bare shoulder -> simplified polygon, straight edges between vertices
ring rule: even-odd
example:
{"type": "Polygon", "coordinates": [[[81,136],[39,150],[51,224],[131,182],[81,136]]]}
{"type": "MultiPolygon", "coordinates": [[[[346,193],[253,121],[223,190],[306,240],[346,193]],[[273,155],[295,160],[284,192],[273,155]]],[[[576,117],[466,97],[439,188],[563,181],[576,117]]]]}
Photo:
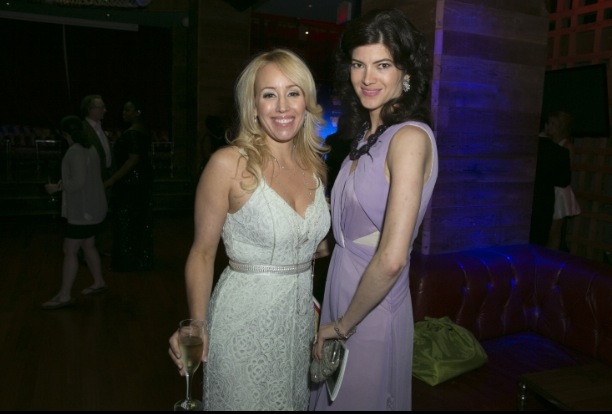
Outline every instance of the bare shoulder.
{"type": "Polygon", "coordinates": [[[406,125],[397,130],[393,137],[390,145],[393,150],[414,149],[418,149],[418,148],[431,150],[432,144],[431,140],[427,131],[421,127],[416,125],[406,125]]]}
{"type": "Polygon", "coordinates": [[[246,159],[236,147],[228,146],[229,147],[224,147],[217,150],[212,154],[205,168],[205,173],[223,174],[226,178],[236,178],[241,177],[246,165],[246,159]]]}
{"type": "Polygon", "coordinates": [[[219,149],[213,153],[206,166],[202,174],[198,187],[203,191],[211,193],[209,197],[225,200],[228,204],[223,207],[231,213],[237,212],[248,199],[251,192],[244,189],[244,184],[248,185],[252,183],[253,177],[246,169],[247,160],[237,147],[230,146],[219,149]]]}
{"type": "Polygon", "coordinates": [[[411,174],[413,173],[422,174],[423,180],[427,180],[430,175],[435,152],[434,143],[427,130],[417,125],[405,125],[398,130],[394,135],[390,144],[386,160],[387,172],[390,176],[393,171],[396,174],[411,174]]]}

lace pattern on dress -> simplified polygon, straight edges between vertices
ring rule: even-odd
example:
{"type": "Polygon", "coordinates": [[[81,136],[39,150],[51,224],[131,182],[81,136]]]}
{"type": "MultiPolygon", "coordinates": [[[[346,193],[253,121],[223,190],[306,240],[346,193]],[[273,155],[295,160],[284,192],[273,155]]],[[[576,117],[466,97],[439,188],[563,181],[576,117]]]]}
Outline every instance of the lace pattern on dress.
{"type": "MultiPolygon", "coordinates": [[[[209,311],[209,353],[204,385],[206,410],[307,410],[309,394],[308,374],[314,319],[314,310],[312,302],[312,273],[309,265],[305,271],[291,275],[267,273],[242,273],[227,267],[223,272],[212,294],[209,311]]],[[[317,189],[314,201],[302,217],[266,184],[263,180],[245,205],[236,213],[228,214],[222,235],[228,257],[235,262],[256,265],[286,266],[309,263],[319,243],[326,235],[330,225],[330,217],[322,184],[317,189]]]]}

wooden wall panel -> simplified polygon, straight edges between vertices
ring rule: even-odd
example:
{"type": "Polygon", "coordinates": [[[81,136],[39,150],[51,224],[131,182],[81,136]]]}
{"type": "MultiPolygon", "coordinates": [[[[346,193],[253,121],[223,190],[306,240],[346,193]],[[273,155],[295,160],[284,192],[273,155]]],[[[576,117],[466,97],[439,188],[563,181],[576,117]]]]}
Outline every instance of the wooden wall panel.
{"type": "Polygon", "coordinates": [[[485,131],[472,130],[465,132],[455,132],[446,136],[444,146],[439,149],[439,155],[444,156],[452,156],[456,154],[469,153],[474,157],[488,156],[501,158],[508,157],[521,157],[530,158],[533,152],[534,143],[531,135],[523,137],[505,132],[494,135],[485,131]]]}
{"type": "MultiPolygon", "coordinates": [[[[507,158],[502,162],[499,158],[491,157],[487,158],[481,157],[444,157],[444,163],[440,163],[439,174],[443,179],[438,181],[439,183],[456,182],[498,183],[501,187],[507,183],[522,183],[527,186],[533,181],[533,173],[535,169],[535,162],[527,158],[507,158]]],[[[469,197],[470,193],[463,196],[469,197]]]]}
{"type": "Polygon", "coordinates": [[[510,7],[504,2],[445,1],[437,3],[445,8],[437,13],[444,18],[438,22],[437,44],[443,45],[437,50],[439,66],[434,76],[438,84],[436,105],[432,105],[435,115],[438,141],[441,148],[439,188],[451,193],[446,198],[455,199],[454,205],[433,203],[430,217],[432,230],[431,249],[438,252],[452,251],[494,245],[528,242],[533,182],[537,152],[537,137],[541,107],[546,46],[547,16],[543,7],[533,9],[533,2],[517,1],[510,7]],[[470,189],[461,186],[449,187],[445,183],[469,183],[479,184],[470,189]],[[460,144],[462,140],[471,143],[464,147],[460,144]],[[517,149],[503,152],[504,147],[517,149]]]}
{"type": "MultiPolygon", "coordinates": [[[[527,42],[501,38],[479,34],[444,30],[444,36],[443,51],[444,55],[459,56],[469,57],[480,60],[488,60],[506,63],[513,63],[529,65],[540,66],[544,69],[543,65],[545,61],[545,52],[543,55],[541,49],[546,50],[545,44],[537,45],[527,42]]],[[[473,62],[475,65],[479,62],[473,62]]]]}
{"type": "MultiPolygon", "coordinates": [[[[507,110],[497,110],[485,108],[467,108],[453,105],[451,101],[446,102],[445,96],[439,96],[440,105],[436,109],[436,128],[442,133],[450,132],[455,133],[469,132],[489,134],[490,139],[495,139],[496,134],[519,134],[530,133],[534,142],[536,142],[540,117],[538,113],[523,112],[522,101],[515,102],[514,107],[507,110]]],[[[465,153],[455,155],[471,156],[465,153]]],[[[537,97],[541,97],[540,93],[536,92],[537,97]]],[[[532,106],[532,103],[527,103],[526,106],[532,106]]],[[[465,85],[468,90],[470,85],[465,85]]]]}
{"type": "Polygon", "coordinates": [[[189,47],[188,37],[189,31],[187,27],[172,28],[172,72],[171,79],[172,89],[170,110],[171,110],[170,135],[174,144],[174,148],[175,154],[173,158],[173,162],[177,170],[183,169],[189,164],[185,155],[193,151],[185,151],[185,148],[191,148],[191,144],[194,140],[194,134],[189,132],[195,130],[189,125],[190,115],[189,107],[195,110],[195,100],[190,90],[194,89],[188,75],[189,68],[188,63],[189,47]]]}
{"type": "MultiPolygon", "coordinates": [[[[477,6],[483,8],[490,8],[495,9],[501,12],[507,11],[521,14],[523,18],[530,15],[537,16],[541,16],[547,0],[452,0],[452,3],[463,4],[466,8],[470,6],[477,6]]],[[[451,0],[437,0],[448,3],[451,0]]]]}
{"type": "Polygon", "coordinates": [[[433,103],[439,105],[439,99],[444,98],[457,106],[477,108],[492,108],[506,110],[515,110],[516,103],[522,101],[522,109],[531,112],[541,110],[538,99],[526,100],[522,99],[526,90],[532,93],[541,93],[543,67],[520,64],[502,63],[485,60],[475,63],[472,57],[464,57],[445,55],[441,57],[440,64],[436,66],[434,75],[438,81],[439,94],[437,97],[438,101],[433,103]],[[521,84],[521,88],[517,88],[517,82],[521,84]],[[469,81],[469,89],[465,86],[469,81]]]}
{"type": "Polygon", "coordinates": [[[222,0],[211,0],[204,2],[200,2],[199,9],[198,42],[197,58],[198,62],[198,90],[206,90],[212,87],[223,95],[200,95],[198,105],[201,115],[209,114],[227,117],[232,115],[226,113],[227,107],[233,105],[233,89],[236,79],[249,56],[250,36],[250,10],[240,12],[222,0]]]}
{"type": "Polygon", "coordinates": [[[444,30],[450,32],[454,31],[488,36],[505,40],[520,40],[530,43],[547,44],[547,31],[542,31],[542,20],[541,11],[544,1],[539,6],[533,7],[534,1],[493,1],[489,0],[483,1],[470,1],[454,0],[444,2],[444,30]],[[531,3],[531,7],[525,8],[526,3],[531,3]],[[506,6],[511,3],[510,7],[506,6]]]}
{"type": "Polygon", "coordinates": [[[496,182],[486,182],[474,181],[472,182],[448,182],[438,183],[432,198],[434,204],[440,206],[453,206],[461,209],[467,207],[483,205],[505,207],[511,206],[512,209],[520,208],[522,209],[525,205],[521,196],[521,191],[525,184],[520,182],[504,183],[504,191],[498,191],[499,184],[496,182]],[[472,194],[470,198],[464,197],[463,194],[472,194]]]}
{"type": "MultiPolygon", "coordinates": [[[[251,10],[239,11],[223,0],[211,0],[201,1],[191,0],[197,3],[198,29],[197,34],[197,64],[197,83],[195,87],[197,91],[197,113],[195,122],[197,126],[197,137],[195,142],[205,140],[207,131],[205,124],[207,116],[219,116],[226,125],[230,124],[233,117],[234,84],[245,63],[250,56],[250,32],[251,10]]],[[[192,165],[196,166],[201,164],[202,160],[209,156],[210,146],[199,143],[200,152],[194,149],[192,165]]]]}
{"type": "Polygon", "coordinates": [[[571,253],[594,260],[612,263],[612,139],[607,137],[596,138],[587,137],[575,139],[575,157],[572,176],[572,186],[581,209],[581,214],[569,220],[567,242],[571,253]]]}

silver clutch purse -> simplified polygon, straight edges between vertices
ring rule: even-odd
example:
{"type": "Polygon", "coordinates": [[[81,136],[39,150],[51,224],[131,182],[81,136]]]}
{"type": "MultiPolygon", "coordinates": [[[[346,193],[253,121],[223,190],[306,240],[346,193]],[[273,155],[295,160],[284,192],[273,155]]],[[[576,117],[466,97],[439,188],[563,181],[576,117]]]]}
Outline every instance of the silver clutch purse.
{"type": "Polygon", "coordinates": [[[338,369],[341,359],[342,346],[337,339],[331,339],[325,341],[323,348],[322,358],[321,360],[313,359],[310,366],[310,377],[313,382],[319,383],[324,381],[338,369]]]}

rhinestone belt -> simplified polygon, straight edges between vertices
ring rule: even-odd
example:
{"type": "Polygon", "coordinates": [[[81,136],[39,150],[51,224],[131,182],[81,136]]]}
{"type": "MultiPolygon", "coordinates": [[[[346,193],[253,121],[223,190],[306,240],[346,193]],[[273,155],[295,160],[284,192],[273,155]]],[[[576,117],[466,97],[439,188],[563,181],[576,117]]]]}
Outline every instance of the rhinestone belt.
{"type": "Polygon", "coordinates": [[[240,263],[229,260],[229,264],[230,268],[237,272],[258,274],[259,273],[267,273],[287,275],[298,274],[306,271],[311,268],[311,261],[295,265],[261,265],[240,263]]]}

